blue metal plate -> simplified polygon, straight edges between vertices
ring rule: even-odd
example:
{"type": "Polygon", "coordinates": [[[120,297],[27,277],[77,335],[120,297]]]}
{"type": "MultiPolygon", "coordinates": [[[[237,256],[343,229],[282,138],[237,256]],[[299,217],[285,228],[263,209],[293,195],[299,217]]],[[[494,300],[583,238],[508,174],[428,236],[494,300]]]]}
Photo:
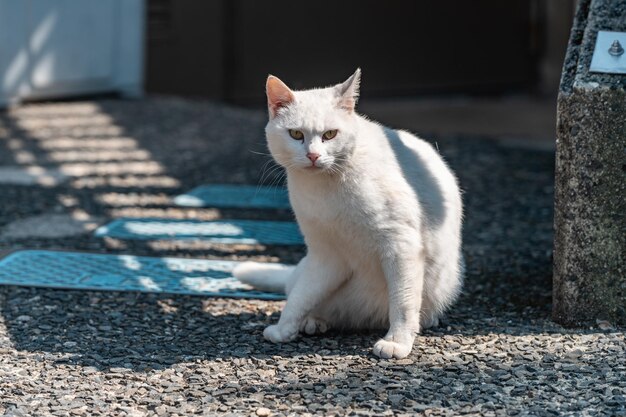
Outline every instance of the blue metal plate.
{"type": "Polygon", "coordinates": [[[235,279],[231,272],[238,262],[230,261],[148,257],[39,250],[23,250],[15,252],[0,260],[0,284],[9,285],[72,289],[115,291],[131,291],[199,295],[205,296],[278,300],[284,299],[284,295],[257,291],[235,279]]]}
{"type": "Polygon", "coordinates": [[[170,219],[138,218],[122,218],[100,227],[94,233],[99,237],[110,237],[129,240],[191,239],[230,244],[259,244],[298,245],[304,243],[296,222],[273,221],[237,220],[209,221],[170,219]]]}
{"type": "Polygon", "coordinates": [[[290,208],[287,190],[282,187],[252,186],[244,185],[217,185],[203,185],[195,188],[187,193],[175,197],[174,202],[176,205],[188,207],[249,208],[262,208],[285,209],[290,208]]]}

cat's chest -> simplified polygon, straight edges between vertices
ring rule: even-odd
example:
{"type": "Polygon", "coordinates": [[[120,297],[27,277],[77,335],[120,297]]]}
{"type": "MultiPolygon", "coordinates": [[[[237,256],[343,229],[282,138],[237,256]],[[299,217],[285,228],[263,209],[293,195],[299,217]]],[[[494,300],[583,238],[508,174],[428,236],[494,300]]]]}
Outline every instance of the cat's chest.
{"type": "Polygon", "coordinates": [[[303,226],[325,230],[332,234],[352,234],[352,229],[363,229],[363,224],[368,223],[367,213],[368,211],[367,204],[361,199],[364,192],[344,187],[340,184],[332,184],[326,187],[290,188],[290,199],[299,223],[303,226]]]}
{"type": "Polygon", "coordinates": [[[364,215],[360,208],[351,210],[350,198],[343,198],[340,194],[325,198],[324,204],[312,199],[301,199],[294,208],[300,228],[304,235],[307,246],[312,247],[322,247],[343,258],[350,264],[354,263],[358,264],[364,262],[362,256],[374,253],[376,244],[372,230],[372,224],[364,215]]]}
{"type": "Polygon", "coordinates": [[[305,234],[310,230],[319,230],[330,235],[350,236],[351,239],[367,239],[383,231],[387,231],[396,228],[419,227],[419,205],[407,184],[397,181],[382,181],[367,175],[361,175],[357,180],[329,183],[305,183],[289,182],[290,199],[298,221],[305,234]]]}
{"type": "Polygon", "coordinates": [[[335,191],[337,190],[301,189],[290,191],[290,200],[295,213],[299,220],[307,220],[325,222],[331,222],[339,219],[344,216],[344,208],[346,203],[346,199],[335,191]]]}

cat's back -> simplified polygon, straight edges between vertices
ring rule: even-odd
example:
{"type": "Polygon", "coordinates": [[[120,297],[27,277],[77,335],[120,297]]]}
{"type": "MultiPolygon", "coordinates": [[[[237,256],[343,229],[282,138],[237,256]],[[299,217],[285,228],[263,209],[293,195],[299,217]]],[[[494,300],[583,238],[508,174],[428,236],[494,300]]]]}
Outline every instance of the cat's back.
{"type": "Polygon", "coordinates": [[[408,184],[414,191],[428,219],[428,223],[432,225],[442,224],[444,217],[460,218],[462,211],[461,193],[455,176],[440,154],[431,144],[407,131],[394,129],[380,125],[374,122],[366,121],[365,129],[371,135],[375,135],[380,147],[373,151],[382,156],[382,170],[386,171],[386,176],[394,181],[399,180],[408,184]]]}

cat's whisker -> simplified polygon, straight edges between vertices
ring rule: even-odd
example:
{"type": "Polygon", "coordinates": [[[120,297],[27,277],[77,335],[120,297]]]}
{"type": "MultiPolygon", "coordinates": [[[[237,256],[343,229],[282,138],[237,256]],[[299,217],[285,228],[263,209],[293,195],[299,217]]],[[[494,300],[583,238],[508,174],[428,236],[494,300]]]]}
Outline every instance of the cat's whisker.
{"type": "Polygon", "coordinates": [[[267,179],[271,181],[269,182],[273,182],[273,178],[274,178],[276,173],[280,171],[282,167],[279,165],[273,165],[267,172],[267,174],[262,180],[259,184],[259,187],[263,185],[267,179]]]}
{"type": "Polygon", "coordinates": [[[277,177],[276,176],[270,185],[269,187],[270,189],[275,187],[276,191],[277,191],[282,184],[280,183],[286,179],[286,174],[283,170],[277,177]]]}
{"type": "Polygon", "coordinates": [[[262,169],[261,182],[266,173],[267,175],[268,170],[272,170],[275,166],[276,165],[274,161],[271,159],[269,159],[263,164],[262,169]]]}
{"type": "Polygon", "coordinates": [[[261,169],[262,172],[259,180],[258,183],[259,187],[263,182],[267,173],[268,169],[274,162],[272,159],[268,159],[263,165],[261,169]]]}
{"type": "Polygon", "coordinates": [[[270,158],[263,165],[261,169],[262,170],[262,174],[258,182],[259,185],[262,185],[264,180],[270,176],[276,169],[280,169],[281,167],[280,165],[276,163],[274,159],[270,158]],[[270,164],[273,164],[273,166],[269,167],[270,164]]]}
{"type": "Polygon", "coordinates": [[[249,152],[257,155],[266,156],[270,156],[270,157],[272,156],[271,153],[257,152],[259,151],[248,150],[249,152]]]}

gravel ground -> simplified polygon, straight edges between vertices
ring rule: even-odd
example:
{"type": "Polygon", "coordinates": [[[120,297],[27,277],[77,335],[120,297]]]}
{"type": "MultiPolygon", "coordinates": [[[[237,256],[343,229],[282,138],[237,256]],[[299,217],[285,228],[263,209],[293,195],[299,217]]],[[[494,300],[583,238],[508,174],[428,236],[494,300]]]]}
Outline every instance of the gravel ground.
{"type": "MultiPolygon", "coordinates": [[[[262,341],[262,328],[276,319],[283,303],[149,294],[64,291],[0,286],[0,415],[282,415],[331,414],[375,415],[402,414],[445,415],[626,415],[626,347],[624,330],[601,320],[582,329],[565,329],[550,321],[552,235],[553,153],[511,147],[483,137],[430,137],[456,171],[466,195],[465,250],[468,267],[465,291],[442,325],[419,336],[412,354],[405,360],[389,361],[374,357],[369,350],[381,333],[328,334],[321,337],[303,337],[292,343],[277,346],[262,341]]],[[[0,114],[0,165],[8,174],[0,183],[0,250],[27,248],[61,248],[141,255],[241,259],[295,262],[305,253],[302,247],[224,245],[179,241],[130,242],[92,237],[93,224],[120,216],[133,217],[291,219],[289,211],[192,209],[172,207],[170,197],[201,183],[280,183],[281,175],[269,168],[263,137],[264,114],[205,102],[152,97],[142,101],[113,100],[27,105],[0,114]],[[57,173],[52,181],[33,181],[19,177],[19,170],[57,173]],[[45,233],[45,221],[54,226],[54,233],[45,233]]]]}

